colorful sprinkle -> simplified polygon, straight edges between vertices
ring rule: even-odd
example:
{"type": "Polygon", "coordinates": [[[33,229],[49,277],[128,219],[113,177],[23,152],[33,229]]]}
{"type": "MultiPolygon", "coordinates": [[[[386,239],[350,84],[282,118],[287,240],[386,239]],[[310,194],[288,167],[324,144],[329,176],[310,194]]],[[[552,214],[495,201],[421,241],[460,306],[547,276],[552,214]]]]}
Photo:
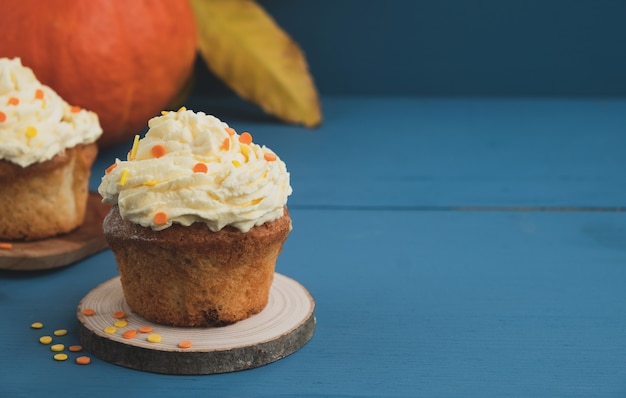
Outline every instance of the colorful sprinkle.
{"type": "Polygon", "coordinates": [[[130,339],[134,338],[137,334],[137,331],[133,329],[132,329],[124,332],[122,336],[126,339],[130,339]]]}
{"type": "Polygon", "coordinates": [[[126,312],[121,310],[119,311],[114,312],[113,317],[113,318],[118,319],[122,319],[126,318],[127,314],[125,313],[126,312]]]}
{"type": "Polygon", "coordinates": [[[44,91],[41,89],[36,89],[35,94],[35,98],[40,100],[44,98],[44,91]]]}
{"type": "Polygon", "coordinates": [[[117,163],[113,163],[115,164],[111,164],[108,168],[105,169],[105,174],[108,174],[116,168],[118,164],[117,163]]]}
{"type": "Polygon", "coordinates": [[[141,333],[151,333],[153,330],[154,329],[150,326],[142,326],[137,330],[141,333]]]}
{"type": "Polygon", "coordinates": [[[5,113],[0,111],[0,122],[2,122],[6,121],[7,117],[5,113]]]}
{"type": "Polygon", "coordinates": [[[168,219],[168,217],[166,213],[162,212],[159,212],[154,215],[154,220],[155,224],[159,225],[163,225],[167,223],[168,219]]]}
{"type": "Polygon", "coordinates": [[[166,148],[162,145],[159,144],[155,145],[154,145],[151,150],[152,155],[156,158],[159,158],[165,155],[167,152],[166,148]]]}
{"type": "Polygon", "coordinates": [[[28,126],[26,129],[25,133],[28,139],[29,138],[34,138],[37,134],[38,131],[37,130],[34,126],[28,126]]]}
{"type": "Polygon", "coordinates": [[[277,160],[277,156],[271,153],[265,153],[264,155],[264,159],[269,162],[277,160]]]}
{"type": "Polygon", "coordinates": [[[161,115],[165,116],[166,115],[170,113],[169,111],[161,111],[161,115]]]}
{"type": "Polygon", "coordinates": [[[156,180],[149,180],[151,181],[147,181],[143,182],[144,187],[145,186],[149,186],[150,187],[154,186],[158,184],[158,181],[156,180]]]}
{"type": "Polygon", "coordinates": [[[241,145],[243,146],[240,146],[240,152],[243,154],[247,161],[250,151],[251,151],[249,146],[245,145],[241,145]]]}
{"type": "Polygon", "coordinates": [[[50,349],[55,352],[60,352],[64,350],[65,348],[66,347],[62,344],[55,344],[51,346],[50,349]]]}
{"type": "Polygon", "coordinates": [[[71,107],[70,110],[71,113],[77,113],[81,111],[81,107],[76,105],[75,105],[71,107]]]}
{"type": "Polygon", "coordinates": [[[19,99],[15,97],[10,97],[7,102],[8,105],[18,105],[19,103],[19,99]]]}
{"type": "Polygon", "coordinates": [[[239,137],[239,142],[245,144],[251,144],[252,142],[252,137],[250,133],[248,132],[243,132],[239,137]]]}
{"type": "Polygon", "coordinates": [[[220,147],[221,151],[222,150],[228,151],[230,148],[230,140],[229,138],[225,138],[220,147]]]}
{"type": "Polygon", "coordinates": [[[187,110],[188,109],[184,106],[181,106],[178,110],[177,112],[183,112],[187,110]]]}
{"type": "Polygon", "coordinates": [[[59,329],[57,330],[56,330],[52,333],[56,336],[65,336],[68,332],[67,330],[63,329],[59,329]]]}
{"type": "Polygon", "coordinates": [[[51,343],[52,341],[52,337],[50,336],[42,336],[41,338],[40,336],[39,342],[46,345],[51,343]]]}
{"type": "Polygon", "coordinates": [[[68,359],[68,355],[64,353],[58,353],[53,356],[54,360],[59,361],[64,361],[68,359]]]}
{"type": "Polygon", "coordinates": [[[39,322],[35,322],[31,324],[31,328],[36,329],[40,329],[44,327],[43,323],[39,322]]]}
{"type": "Polygon", "coordinates": [[[117,331],[118,330],[114,327],[112,326],[108,326],[104,328],[103,331],[108,334],[115,334],[117,331]]]}
{"type": "Polygon", "coordinates": [[[126,182],[128,177],[129,171],[128,169],[124,169],[121,174],[120,176],[120,180],[119,182],[121,186],[124,186],[126,182]]]}
{"type": "Polygon", "coordinates": [[[152,333],[154,334],[149,334],[147,337],[147,341],[153,343],[160,343],[162,339],[160,335],[158,334],[152,333]]]}
{"type": "Polygon", "coordinates": [[[122,328],[126,327],[128,324],[129,323],[125,320],[119,320],[114,323],[114,325],[115,327],[122,328]]]}
{"type": "Polygon", "coordinates": [[[90,363],[91,362],[91,358],[87,356],[80,356],[75,359],[75,362],[80,365],[86,365],[90,363]]]}
{"type": "Polygon", "coordinates": [[[91,308],[86,308],[82,310],[83,315],[87,316],[91,316],[95,315],[95,310],[91,308]]]}
{"type": "Polygon", "coordinates": [[[204,163],[196,163],[193,168],[193,172],[198,173],[207,173],[208,171],[208,166],[204,163]]]}
{"type": "Polygon", "coordinates": [[[237,168],[241,167],[241,163],[240,162],[236,160],[232,160],[232,162],[233,166],[237,168]]]}
{"type": "Polygon", "coordinates": [[[128,157],[130,161],[131,160],[135,160],[136,154],[138,149],[139,141],[139,135],[135,135],[134,138],[132,147],[128,157]]]}
{"type": "Polygon", "coordinates": [[[79,352],[83,350],[83,347],[80,345],[72,345],[68,347],[68,350],[71,352],[79,352]]]}
{"type": "Polygon", "coordinates": [[[228,128],[225,128],[225,131],[231,136],[236,134],[236,130],[230,127],[226,127],[228,128]]]}
{"type": "Polygon", "coordinates": [[[0,249],[2,249],[9,250],[13,248],[13,244],[8,242],[0,242],[0,249]]]}
{"type": "Polygon", "coordinates": [[[192,342],[188,340],[183,340],[178,343],[178,347],[184,349],[191,348],[192,346],[192,342]]]}

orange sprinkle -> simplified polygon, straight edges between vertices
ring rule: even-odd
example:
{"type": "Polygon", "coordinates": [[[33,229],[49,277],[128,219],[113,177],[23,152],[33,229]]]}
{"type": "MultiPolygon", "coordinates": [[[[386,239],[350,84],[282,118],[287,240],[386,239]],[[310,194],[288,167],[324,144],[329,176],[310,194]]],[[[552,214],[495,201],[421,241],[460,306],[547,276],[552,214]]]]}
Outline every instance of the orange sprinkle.
{"type": "Polygon", "coordinates": [[[95,315],[95,310],[91,308],[86,308],[82,310],[83,315],[87,316],[91,316],[95,315]]]}
{"type": "Polygon", "coordinates": [[[165,155],[167,152],[166,148],[162,145],[159,144],[155,145],[154,145],[151,150],[152,155],[156,158],[159,158],[165,155]]]}
{"type": "Polygon", "coordinates": [[[124,332],[122,336],[126,339],[130,339],[134,338],[137,334],[137,331],[133,329],[132,329],[124,332]]]}
{"type": "Polygon", "coordinates": [[[8,100],[7,104],[10,105],[18,105],[19,103],[19,99],[15,97],[10,97],[8,100]]]}
{"type": "Polygon", "coordinates": [[[225,128],[226,132],[231,136],[235,134],[236,134],[236,133],[235,129],[231,128],[232,127],[229,127],[225,128]]]}
{"type": "Polygon", "coordinates": [[[230,140],[229,138],[225,138],[222,144],[221,143],[220,149],[227,151],[230,149],[230,140]]]}
{"type": "Polygon", "coordinates": [[[264,159],[267,161],[273,161],[277,160],[277,156],[271,153],[265,153],[264,155],[264,159]]]}
{"type": "Polygon", "coordinates": [[[105,170],[105,174],[109,174],[111,171],[117,167],[117,163],[115,163],[111,165],[105,170]]]}
{"type": "Polygon", "coordinates": [[[208,171],[208,166],[204,163],[198,163],[194,165],[193,170],[194,172],[199,173],[207,173],[208,171]]]}
{"type": "Polygon", "coordinates": [[[91,361],[90,357],[86,356],[80,356],[75,359],[75,362],[80,365],[86,365],[90,363],[91,361]]]}
{"type": "Polygon", "coordinates": [[[41,89],[37,89],[35,92],[35,98],[40,100],[44,98],[44,91],[41,89]]]}
{"type": "Polygon", "coordinates": [[[141,333],[149,333],[153,331],[153,328],[150,326],[142,326],[137,330],[141,333]]]}
{"type": "Polygon", "coordinates": [[[13,244],[12,243],[4,242],[0,242],[0,249],[4,249],[9,250],[13,248],[13,244]]]}
{"type": "Polygon", "coordinates": [[[187,340],[183,340],[178,343],[178,347],[184,349],[190,348],[192,346],[192,342],[187,340]]]}
{"type": "Polygon", "coordinates": [[[75,113],[77,113],[81,111],[81,107],[75,105],[70,108],[70,112],[75,113]]]}
{"type": "Polygon", "coordinates": [[[159,225],[163,225],[164,224],[168,221],[168,217],[166,213],[162,212],[159,212],[154,215],[154,220],[155,224],[159,225]]]}
{"type": "Polygon", "coordinates": [[[72,345],[68,347],[68,348],[70,352],[78,352],[82,351],[83,347],[80,345],[72,345]]]}
{"type": "Polygon", "coordinates": [[[0,122],[2,122],[6,121],[7,116],[6,115],[6,114],[0,111],[0,122]]]}
{"type": "Polygon", "coordinates": [[[252,137],[250,133],[248,132],[244,132],[240,135],[239,140],[240,142],[244,144],[251,144],[252,142],[252,137]]]}
{"type": "Polygon", "coordinates": [[[123,311],[116,311],[113,315],[114,318],[117,319],[121,319],[126,318],[126,313],[123,311]]]}

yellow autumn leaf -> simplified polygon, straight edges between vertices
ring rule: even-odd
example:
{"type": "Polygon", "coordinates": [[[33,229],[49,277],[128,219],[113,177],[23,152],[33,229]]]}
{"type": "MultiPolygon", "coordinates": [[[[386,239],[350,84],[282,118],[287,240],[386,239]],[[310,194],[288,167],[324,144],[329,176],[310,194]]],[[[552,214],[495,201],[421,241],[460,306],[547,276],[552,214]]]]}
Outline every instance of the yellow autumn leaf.
{"type": "Polygon", "coordinates": [[[301,124],[310,127],[320,124],[322,119],[319,97],[302,51],[299,47],[258,4],[250,0],[191,0],[199,30],[199,51],[211,71],[241,97],[258,105],[265,111],[284,121],[301,124]]]}

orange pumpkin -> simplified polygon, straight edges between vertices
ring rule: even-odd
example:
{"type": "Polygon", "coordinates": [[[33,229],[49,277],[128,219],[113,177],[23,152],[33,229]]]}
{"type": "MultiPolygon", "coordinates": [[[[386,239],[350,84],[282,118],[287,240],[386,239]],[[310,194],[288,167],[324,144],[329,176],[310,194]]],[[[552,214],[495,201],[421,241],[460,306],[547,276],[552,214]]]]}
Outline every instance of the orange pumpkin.
{"type": "Polygon", "coordinates": [[[102,147],[124,142],[145,128],[148,119],[159,114],[176,95],[191,76],[197,52],[197,37],[194,16],[188,0],[89,0],[85,1],[67,0],[1,0],[0,5],[0,57],[20,57],[24,65],[32,68],[38,79],[52,88],[69,103],[97,112],[104,132],[98,144],[102,147]]]}

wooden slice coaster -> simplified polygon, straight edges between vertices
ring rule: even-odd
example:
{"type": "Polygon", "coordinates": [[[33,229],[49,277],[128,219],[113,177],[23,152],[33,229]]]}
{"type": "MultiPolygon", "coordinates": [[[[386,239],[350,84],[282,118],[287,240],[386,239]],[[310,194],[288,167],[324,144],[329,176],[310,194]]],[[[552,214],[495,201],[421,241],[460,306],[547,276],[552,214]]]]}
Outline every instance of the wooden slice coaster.
{"type": "Polygon", "coordinates": [[[314,301],[306,289],[296,281],[276,273],[267,306],[261,313],[229,326],[201,328],[179,328],[153,323],[133,313],[125,302],[119,277],[108,280],[87,294],[78,305],[79,335],[83,347],[95,356],[112,363],[134,369],[165,374],[190,375],[223,373],[254,368],[273,362],[293,353],[299,349],[311,339],[315,328],[314,301]],[[179,348],[180,342],[191,342],[190,348],[179,348]],[[160,342],[151,342],[155,336],[160,337],[160,342]],[[150,331],[142,333],[142,327],[149,327],[150,331]],[[126,315],[121,323],[118,318],[123,315],[120,310],[126,315]],[[85,315],[87,309],[93,311],[93,315],[85,315]]]}
{"type": "Polygon", "coordinates": [[[12,248],[0,250],[0,269],[20,271],[30,271],[52,269],[69,265],[98,252],[106,248],[107,244],[103,234],[102,225],[104,218],[110,209],[110,205],[102,203],[100,195],[95,192],[89,192],[85,220],[81,226],[68,234],[56,236],[52,238],[26,242],[12,241],[12,248]]]}

